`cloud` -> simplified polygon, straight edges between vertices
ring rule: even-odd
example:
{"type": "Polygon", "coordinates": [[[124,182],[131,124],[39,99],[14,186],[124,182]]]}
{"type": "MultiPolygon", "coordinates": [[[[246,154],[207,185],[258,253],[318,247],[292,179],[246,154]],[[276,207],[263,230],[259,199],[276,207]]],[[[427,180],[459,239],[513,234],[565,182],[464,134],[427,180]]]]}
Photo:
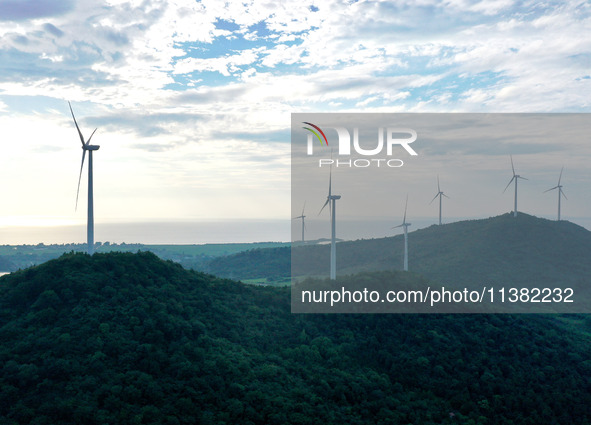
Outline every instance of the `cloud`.
{"type": "Polygon", "coordinates": [[[172,146],[168,144],[164,145],[165,144],[149,143],[140,143],[136,144],[132,144],[130,148],[142,150],[155,153],[160,152],[164,152],[173,149],[173,146],[172,146]]]}
{"type": "MultiPolygon", "coordinates": [[[[117,110],[98,116],[89,116],[85,117],[85,121],[92,127],[96,127],[101,128],[107,131],[127,133],[133,133],[141,138],[154,138],[158,136],[170,135],[174,135],[178,138],[193,130],[197,126],[202,125],[204,117],[194,113],[168,112],[151,112],[143,110],[117,110]],[[182,126],[185,129],[178,131],[178,126],[182,126]]],[[[147,146],[151,151],[153,146],[160,146],[169,142],[167,138],[160,143],[156,144],[152,143],[143,144],[140,146],[147,146]]]]}
{"type": "Polygon", "coordinates": [[[43,25],[43,29],[48,32],[57,37],[62,37],[64,34],[64,32],[62,31],[54,25],[50,23],[46,23],[44,24],[43,25]]]}
{"type": "Polygon", "coordinates": [[[271,142],[276,143],[290,143],[290,130],[286,129],[273,131],[263,130],[258,132],[252,131],[232,131],[214,132],[212,135],[215,140],[226,140],[224,139],[256,141],[258,143],[267,143],[271,142]]]}
{"type": "Polygon", "coordinates": [[[47,17],[58,16],[65,14],[73,9],[73,0],[56,1],[50,0],[3,0],[0,4],[0,21],[23,21],[47,17]]]}
{"type": "MultiPolygon", "coordinates": [[[[106,197],[120,192],[118,202],[111,202],[112,213],[135,211],[141,216],[151,209],[137,199],[170,199],[171,188],[186,195],[171,202],[181,211],[197,210],[204,216],[236,215],[230,204],[247,187],[259,195],[258,202],[269,202],[268,194],[281,191],[288,206],[290,117],[291,112],[528,111],[590,111],[591,12],[582,1],[543,3],[496,0],[344,1],[328,0],[312,4],[295,0],[222,2],[215,0],[83,0],[57,3],[8,0],[0,3],[0,107],[3,125],[47,122],[42,133],[24,137],[31,152],[39,153],[38,164],[46,164],[52,146],[72,146],[55,154],[55,167],[66,170],[61,156],[71,156],[71,169],[64,173],[67,182],[80,171],[79,144],[65,100],[71,100],[84,135],[100,127],[93,141],[102,146],[100,160],[96,163],[98,191],[103,183],[106,197]],[[125,180],[138,198],[119,188],[125,180]],[[206,209],[219,204],[217,211],[206,209]]],[[[426,140],[421,153],[463,173],[466,167],[480,171],[483,166],[509,171],[508,153],[516,154],[520,169],[529,177],[528,163],[544,156],[560,162],[572,146],[567,135],[554,145],[504,141],[498,137],[485,140],[460,139],[452,144],[426,140]],[[487,156],[494,158],[494,165],[481,159],[487,156]],[[449,158],[455,151],[460,159],[449,158]]],[[[571,154],[568,178],[585,180],[587,157],[571,154]]],[[[260,206],[245,199],[245,210],[251,209],[253,217],[260,214],[260,206]]],[[[160,201],[160,207],[170,214],[171,206],[160,201]]],[[[21,129],[15,127],[13,133],[19,137],[21,129]]],[[[548,159],[547,166],[558,167],[548,159]]],[[[3,157],[12,159],[13,151],[3,157]]]]}

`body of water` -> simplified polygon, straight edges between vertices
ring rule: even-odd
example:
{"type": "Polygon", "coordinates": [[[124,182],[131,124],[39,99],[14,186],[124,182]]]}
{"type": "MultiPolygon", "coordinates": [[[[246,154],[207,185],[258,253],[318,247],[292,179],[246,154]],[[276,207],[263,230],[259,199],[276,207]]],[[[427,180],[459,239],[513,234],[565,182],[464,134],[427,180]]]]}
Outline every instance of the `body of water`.
{"type": "MultiPolygon", "coordinates": [[[[95,241],[117,243],[166,244],[244,243],[257,242],[289,242],[292,238],[298,242],[301,238],[301,220],[226,220],[222,221],[211,221],[191,222],[187,221],[138,223],[95,223],[95,241]]],[[[86,243],[86,225],[74,226],[28,227],[8,226],[0,227],[0,245],[86,243]]],[[[347,240],[378,238],[400,234],[401,228],[392,229],[401,223],[402,217],[392,219],[354,220],[337,219],[337,238],[347,240]]],[[[306,220],[306,240],[330,238],[330,220],[326,217],[318,217],[311,214],[306,220]]],[[[408,221],[412,223],[409,232],[435,224],[436,218],[409,218],[408,221]]],[[[591,230],[591,220],[585,217],[569,220],[591,230]]],[[[476,218],[458,218],[443,220],[447,223],[476,218]]]]}
{"type": "MultiPolygon", "coordinates": [[[[289,241],[291,221],[286,220],[246,220],[238,221],[171,222],[127,223],[95,223],[95,242],[158,244],[193,244],[216,243],[236,243],[278,241],[289,241]]],[[[0,228],[0,245],[41,244],[86,243],[86,225],[81,225],[65,226],[37,227],[6,226],[0,228]]]]}

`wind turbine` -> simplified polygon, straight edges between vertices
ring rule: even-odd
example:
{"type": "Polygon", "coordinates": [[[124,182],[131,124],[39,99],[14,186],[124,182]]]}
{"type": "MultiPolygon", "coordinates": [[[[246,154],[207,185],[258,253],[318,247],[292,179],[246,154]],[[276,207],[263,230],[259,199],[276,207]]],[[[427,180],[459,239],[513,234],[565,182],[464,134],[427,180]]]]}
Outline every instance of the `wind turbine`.
{"type": "Polygon", "coordinates": [[[563,170],[564,167],[562,167],[559,178],[557,186],[554,187],[543,192],[545,193],[555,189],[558,189],[558,217],[557,221],[561,221],[561,195],[565,197],[566,200],[567,198],[562,189],[563,186],[559,183],[561,183],[561,178],[563,170]]]}
{"type": "Polygon", "coordinates": [[[404,271],[408,271],[408,234],[407,230],[411,223],[407,223],[406,220],[406,216],[408,200],[408,194],[406,198],[406,199],[404,216],[402,224],[397,226],[393,227],[393,229],[397,228],[402,227],[404,232],[404,271]]]}
{"type": "Polygon", "coordinates": [[[74,115],[70,102],[68,102],[72,116],[82,144],[83,153],[78,184],[76,200],[76,210],[78,201],[81,178],[86,152],[88,151],[88,202],[87,225],[87,244],[88,254],[92,255],[94,251],[94,226],[93,203],[93,180],[92,153],[101,147],[98,145],[90,145],[90,142],[97,129],[94,130],[88,140],[85,142],[74,115]]]}
{"type": "Polygon", "coordinates": [[[332,166],[331,164],[329,179],[329,186],[328,195],[325,203],[321,209],[319,215],[326,206],[329,205],[329,209],[331,216],[331,239],[330,262],[330,279],[332,280],[336,279],[336,201],[342,197],[339,195],[332,195],[331,187],[332,171],[332,166]]]}
{"type": "Polygon", "coordinates": [[[439,225],[443,224],[442,223],[442,196],[443,196],[449,199],[449,197],[443,193],[440,189],[439,176],[437,176],[438,193],[436,194],[430,203],[431,204],[438,196],[439,198],[439,225]]]}
{"type": "Polygon", "coordinates": [[[304,215],[305,203],[304,204],[301,215],[293,218],[294,220],[297,219],[301,219],[302,223],[302,242],[305,242],[305,233],[304,235],[305,227],[305,218],[306,216],[304,215]]]}
{"type": "Polygon", "coordinates": [[[517,183],[518,179],[521,179],[528,180],[528,179],[516,174],[515,173],[514,164],[513,166],[512,155],[511,157],[510,155],[513,174],[513,176],[506,187],[503,192],[504,193],[509,186],[513,181],[515,182],[515,186],[514,205],[514,217],[518,216],[517,215],[517,183]]]}

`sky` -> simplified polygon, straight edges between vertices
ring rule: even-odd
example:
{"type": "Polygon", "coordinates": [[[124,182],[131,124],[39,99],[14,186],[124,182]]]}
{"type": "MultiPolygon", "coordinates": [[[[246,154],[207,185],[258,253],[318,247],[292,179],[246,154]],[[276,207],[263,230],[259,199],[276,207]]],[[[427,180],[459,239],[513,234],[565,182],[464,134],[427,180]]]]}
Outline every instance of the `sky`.
{"type": "MultiPolygon", "coordinates": [[[[69,100],[85,138],[98,128],[91,141],[102,147],[94,155],[95,221],[100,223],[121,223],[224,220],[291,220],[290,117],[294,112],[589,112],[591,95],[591,5],[584,1],[549,2],[493,0],[489,1],[247,1],[235,2],[183,0],[101,1],[0,0],[0,179],[4,182],[0,214],[0,229],[85,224],[86,176],[84,171],[80,193],[81,205],[74,209],[82,151],[68,106],[69,100]]],[[[535,154],[519,146],[498,147],[460,139],[448,152],[458,152],[473,164],[494,162],[495,176],[483,180],[483,190],[500,195],[471,209],[467,203],[450,204],[449,216],[474,217],[511,211],[511,196],[499,197],[512,174],[508,154],[531,176],[536,191],[554,186],[563,165],[563,185],[569,199],[562,209],[564,217],[582,221],[590,216],[587,205],[591,144],[571,146],[568,140],[556,140],[555,163],[538,164],[535,154]]],[[[442,165],[421,180],[421,188],[432,187],[415,206],[414,215],[424,217],[437,214],[428,202],[436,190],[436,174],[445,179],[446,167],[442,165]]],[[[554,195],[537,203],[535,214],[549,217],[556,212],[554,195]]],[[[400,187],[394,196],[402,198],[409,189],[400,187]]]]}
{"type": "MultiPolygon", "coordinates": [[[[588,155],[579,156],[577,152],[588,152],[591,121],[588,114],[524,113],[305,113],[292,115],[292,213],[294,217],[305,216],[307,240],[326,237],[331,209],[318,213],[329,192],[340,197],[337,201],[337,237],[348,239],[391,236],[403,230],[391,228],[403,222],[407,200],[407,223],[412,223],[412,230],[436,224],[438,220],[440,191],[443,224],[463,219],[486,218],[514,210],[515,178],[518,182],[517,211],[556,220],[559,188],[561,184],[561,219],[568,218],[583,226],[591,224],[585,217],[571,217],[574,212],[586,213],[591,192],[589,186],[588,155]],[[306,130],[316,125],[318,137],[306,130]],[[566,180],[565,162],[570,170],[566,180]]],[[[292,229],[292,240],[301,240],[301,218],[292,229]]]]}

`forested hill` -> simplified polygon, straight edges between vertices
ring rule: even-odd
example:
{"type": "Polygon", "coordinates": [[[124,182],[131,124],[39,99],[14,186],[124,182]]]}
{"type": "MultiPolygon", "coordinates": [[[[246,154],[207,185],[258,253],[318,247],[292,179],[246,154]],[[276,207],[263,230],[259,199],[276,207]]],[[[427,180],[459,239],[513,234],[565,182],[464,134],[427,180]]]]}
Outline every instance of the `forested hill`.
{"type": "MultiPolygon", "coordinates": [[[[591,275],[591,232],[575,224],[565,221],[557,222],[520,213],[516,218],[511,213],[485,219],[463,221],[439,226],[435,225],[409,233],[409,270],[423,275],[434,281],[444,284],[468,285],[477,283],[522,285],[527,286],[533,282],[553,286],[557,283],[576,287],[587,284],[591,275]]],[[[403,235],[391,237],[337,243],[337,274],[343,275],[366,271],[401,270],[403,266],[404,244],[403,235]]],[[[231,273],[238,279],[275,276],[290,276],[290,251],[284,249],[263,249],[217,258],[208,265],[208,270],[216,275],[227,276],[231,273]]],[[[315,275],[329,276],[330,245],[307,245],[293,247],[293,276],[315,275]]]]}
{"type": "Polygon", "coordinates": [[[218,276],[222,276],[235,279],[272,278],[270,279],[284,278],[290,275],[291,267],[291,247],[274,247],[272,248],[257,248],[230,255],[217,257],[211,260],[203,266],[203,269],[218,276]]]}
{"type": "MultiPolygon", "coordinates": [[[[587,337],[565,331],[554,316],[421,315],[291,315],[288,288],[255,287],[191,271],[147,253],[113,254],[68,254],[44,264],[0,278],[0,424],[91,424],[416,424],[591,424],[591,346],[587,337]]],[[[591,329],[589,318],[572,317],[582,329],[591,329]]]]}
{"type": "MultiPolygon", "coordinates": [[[[516,286],[527,286],[535,282],[553,287],[557,284],[577,286],[588,283],[591,272],[591,232],[582,227],[567,221],[554,221],[520,213],[517,217],[507,214],[486,219],[463,221],[439,226],[435,225],[412,232],[408,236],[409,242],[409,269],[444,284],[448,283],[466,285],[482,282],[490,284],[510,284],[516,286]]],[[[378,270],[401,269],[403,261],[403,236],[346,243],[339,246],[339,259],[343,273],[361,270],[365,268],[378,270]]]]}

